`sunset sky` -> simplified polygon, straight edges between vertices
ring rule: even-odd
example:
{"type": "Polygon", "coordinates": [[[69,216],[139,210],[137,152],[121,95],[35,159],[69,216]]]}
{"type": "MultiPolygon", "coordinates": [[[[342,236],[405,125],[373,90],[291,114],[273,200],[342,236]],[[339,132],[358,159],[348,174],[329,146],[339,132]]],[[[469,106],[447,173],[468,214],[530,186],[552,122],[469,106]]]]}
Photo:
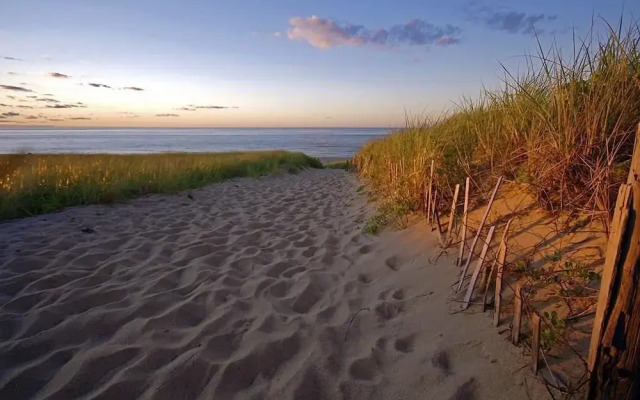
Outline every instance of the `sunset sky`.
{"type": "Polygon", "coordinates": [[[515,73],[524,66],[524,54],[537,52],[536,32],[544,49],[554,42],[570,55],[573,35],[586,36],[594,18],[617,22],[623,12],[627,18],[640,18],[640,1],[601,0],[597,1],[540,0],[536,1],[314,0],[0,0],[0,126],[26,125],[81,126],[279,127],[292,126],[389,127],[402,125],[406,113],[411,115],[438,114],[465,96],[476,97],[483,87],[496,88],[504,74],[502,64],[515,73]]]}

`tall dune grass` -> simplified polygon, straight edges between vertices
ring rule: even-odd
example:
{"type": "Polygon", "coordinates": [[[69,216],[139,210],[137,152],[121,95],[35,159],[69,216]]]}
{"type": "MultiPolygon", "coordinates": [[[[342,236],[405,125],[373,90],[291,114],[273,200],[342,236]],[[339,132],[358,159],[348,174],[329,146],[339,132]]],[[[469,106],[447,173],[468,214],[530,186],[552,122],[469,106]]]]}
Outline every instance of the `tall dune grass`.
{"type": "Polygon", "coordinates": [[[608,34],[600,40],[579,43],[571,60],[567,61],[558,49],[528,57],[528,72],[518,77],[507,73],[503,89],[499,91],[485,91],[477,101],[465,100],[448,115],[435,121],[427,120],[409,120],[405,129],[366,144],[355,157],[355,164],[361,176],[379,193],[391,200],[409,205],[415,210],[424,205],[425,184],[431,159],[435,160],[437,185],[447,193],[468,174],[481,187],[488,176],[502,174],[509,178],[528,184],[541,205],[553,211],[568,210],[587,211],[602,215],[613,208],[618,185],[625,180],[633,145],[635,128],[640,121],[640,29],[636,23],[624,31],[621,24],[615,29],[608,25],[608,34]]]}
{"type": "Polygon", "coordinates": [[[112,202],[152,193],[173,193],[236,177],[255,177],[280,171],[293,172],[305,167],[322,168],[320,161],[304,154],[281,151],[266,152],[228,153],[173,153],[137,155],[85,154],[12,154],[0,155],[0,220],[16,218],[55,211],[69,206],[112,202]]]}

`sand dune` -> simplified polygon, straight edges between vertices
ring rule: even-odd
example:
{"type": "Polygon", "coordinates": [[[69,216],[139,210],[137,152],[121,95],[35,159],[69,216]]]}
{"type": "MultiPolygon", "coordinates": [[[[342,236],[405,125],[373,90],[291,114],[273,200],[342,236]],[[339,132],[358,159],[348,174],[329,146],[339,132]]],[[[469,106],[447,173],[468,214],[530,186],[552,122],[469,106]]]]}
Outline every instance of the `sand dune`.
{"type": "Polygon", "coordinates": [[[520,399],[544,397],[523,365],[527,362],[494,331],[486,314],[451,314],[458,306],[446,303],[457,271],[446,254],[433,266],[427,260],[439,254],[433,236],[420,225],[374,238],[361,232],[370,210],[354,176],[341,170],[315,170],[293,175],[234,180],[175,196],[155,195],[118,205],[80,207],[0,225],[0,399],[9,399],[383,399],[520,399]]]}

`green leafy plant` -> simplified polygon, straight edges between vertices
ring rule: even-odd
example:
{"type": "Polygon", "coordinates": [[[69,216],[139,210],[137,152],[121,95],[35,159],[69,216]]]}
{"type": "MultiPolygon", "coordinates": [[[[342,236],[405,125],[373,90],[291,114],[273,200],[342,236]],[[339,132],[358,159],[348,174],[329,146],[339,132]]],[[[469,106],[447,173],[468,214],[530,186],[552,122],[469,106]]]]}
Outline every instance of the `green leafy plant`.
{"type": "Polygon", "coordinates": [[[580,281],[582,283],[587,284],[593,281],[597,281],[601,280],[601,273],[598,273],[589,268],[588,266],[580,262],[576,262],[568,260],[564,264],[564,274],[568,279],[572,279],[580,281]]]}
{"type": "Polygon", "coordinates": [[[560,250],[555,250],[553,253],[545,255],[543,258],[543,261],[546,262],[557,262],[561,260],[562,258],[562,251],[560,250]]]}
{"type": "Polygon", "coordinates": [[[566,326],[566,320],[560,319],[556,311],[552,311],[551,313],[545,312],[543,313],[544,318],[547,323],[546,327],[542,329],[540,338],[541,340],[541,346],[545,349],[550,349],[553,345],[557,343],[559,337],[564,333],[566,326]]]}
{"type": "Polygon", "coordinates": [[[406,204],[395,202],[390,202],[389,201],[380,205],[373,216],[369,218],[365,226],[365,233],[372,234],[377,234],[388,225],[391,224],[397,229],[405,229],[408,223],[408,215],[411,211],[411,206],[406,204]]]}

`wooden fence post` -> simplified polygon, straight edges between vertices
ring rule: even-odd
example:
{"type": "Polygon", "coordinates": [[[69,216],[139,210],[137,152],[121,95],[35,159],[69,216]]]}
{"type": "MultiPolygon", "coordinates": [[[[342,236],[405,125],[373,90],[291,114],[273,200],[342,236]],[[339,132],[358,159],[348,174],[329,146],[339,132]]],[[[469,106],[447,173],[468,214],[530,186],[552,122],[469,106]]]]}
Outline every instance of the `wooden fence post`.
{"type": "Polygon", "coordinates": [[[457,208],[457,202],[459,193],[460,185],[456,184],[450,215],[450,217],[447,231],[446,244],[447,247],[450,244],[454,221],[456,208],[457,208]]]}
{"type": "Polygon", "coordinates": [[[591,374],[588,399],[593,400],[604,398],[614,400],[627,400],[640,398],[640,125],[639,123],[627,184],[623,185],[620,189],[612,223],[596,314],[589,351],[588,364],[591,374]]]}
{"type": "Polygon", "coordinates": [[[497,266],[494,299],[494,326],[498,326],[500,321],[501,309],[501,302],[502,298],[501,296],[503,276],[503,271],[506,261],[507,247],[505,242],[503,242],[500,247],[497,266]]]}
{"type": "Polygon", "coordinates": [[[494,200],[503,179],[501,175],[497,182],[482,219],[478,228],[478,230],[470,247],[469,253],[466,261],[462,271],[461,272],[459,282],[456,291],[459,292],[461,288],[469,266],[472,260],[473,252],[478,241],[494,200]]]}
{"type": "Polygon", "coordinates": [[[541,318],[536,312],[532,311],[531,313],[532,337],[532,343],[531,347],[532,355],[532,369],[535,375],[538,371],[539,358],[540,348],[540,338],[541,318]]]}
{"type": "Polygon", "coordinates": [[[463,301],[462,308],[464,310],[468,308],[470,300],[472,296],[477,279],[483,266],[486,255],[490,246],[491,240],[492,240],[495,228],[495,225],[492,225],[487,235],[486,240],[484,245],[479,259],[471,279],[466,293],[463,301]]]}
{"type": "Polygon", "coordinates": [[[482,285],[484,285],[483,304],[483,312],[486,311],[487,297],[491,281],[492,276],[498,262],[501,256],[501,252],[504,246],[505,252],[504,259],[502,263],[506,262],[506,254],[508,235],[509,230],[511,222],[514,219],[512,218],[508,220],[506,225],[500,242],[498,254],[497,255],[488,274],[483,276],[487,281],[483,281],[482,285]]]}
{"type": "Polygon", "coordinates": [[[431,163],[430,175],[428,188],[427,199],[427,207],[426,211],[427,217],[427,223],[431,223],[432,219],[432,205],[433,201],[432,196],[433,178],[434,170],[434,160],[432,160],[431,163]]]}
{"type": "Polygon", "coordinates": [[[512,331],[512,343],[517,346],[519,343],[521,324],[521,319],[523,306],[522,297],[522,288],[521,283],[517,283],[515,287],[514,302],[514,315],[512,331]]]}
{"type": "MultiPolygon", "coordinates": [[[[438,230],[438,234],[439,242],[444,249],[447,245],[445,235],[442,229],[437,209],[437,207],[434,207],[433,212],[433,220],[436,224],[437,230],[438,230]]],[[[437,195],[436,191],[434,191],[434,202],[437,198],[436,194],[437,195]]]]}
{"type": "Polygon", "coordinates": [[[466,237],[468,217],[469,187],[470,189],[470,179],[468,176],[465,181],[465,193],[462,223],[461,235],[461,239],[458,257],[456,261],[456,266],[460,266],[463,261],[463,255],[466,242],[466,237]]]}

